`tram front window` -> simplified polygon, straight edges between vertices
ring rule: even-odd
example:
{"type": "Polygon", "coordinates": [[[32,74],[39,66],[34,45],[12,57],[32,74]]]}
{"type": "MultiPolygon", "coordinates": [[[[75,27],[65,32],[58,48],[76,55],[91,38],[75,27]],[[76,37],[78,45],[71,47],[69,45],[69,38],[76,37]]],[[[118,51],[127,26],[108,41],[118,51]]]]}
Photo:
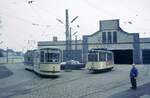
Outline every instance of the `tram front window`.
{"type": "Polygon", "coordinates": [[[100,52],[99,55],[99,61],[106,61],[106,53],[104,52],[100,52]]]}
{"type": "Polygon", "coordinates": [[[112,54],[110,53],[107,54],[107,59],[108,61],[112,60],[112,54]]]}
{"type": "Polygon", "coordinates": [[[53,62],[51,63],[55,63],[59,62],[59,54],[57,53],[45,53],[45,61],[48,63],[53,62]]]}
{"type": "Polygon", "coordinates": [[[45,53],[45,60],[46,62],[50,62],[50,53],[45,53]]]}
{"type": "Polygon", "coordinates": [[[98,61],[98,57],[96,53],[92,53],[88,54],[88,61],[98,61]]]}

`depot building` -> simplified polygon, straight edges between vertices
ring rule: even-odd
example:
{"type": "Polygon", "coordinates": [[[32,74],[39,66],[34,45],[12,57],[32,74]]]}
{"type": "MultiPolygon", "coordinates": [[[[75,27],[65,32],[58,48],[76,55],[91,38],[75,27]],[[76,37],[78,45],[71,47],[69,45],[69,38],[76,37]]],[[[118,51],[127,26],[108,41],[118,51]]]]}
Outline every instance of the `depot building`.
{"type": "Polygon", "coordinates": [[[69,57],[70,61],[71,59],[86,63],[87,61],[87,56],[88,50],[95,48],[106,48],[114,53],[114,63],[117,64],[134,64],[132,63],[139,64],[150,64],[150,38],[141,38],[139,37],[139,33],[130,33],[123,30],[119,25],[119,20],[117,19],[113,20],[103,20],[99,22],[99,30],[90,35],[84,35],[82,39],[83,40],[72,40],[71,44],[71,48],[72,48],[69,53],[71,53],[71,54],[68,58],[66,55],[69,52],[66,52],[66,42],[64,41],[60,41],[55,37],[54,36],[53,41],[42,41],[38,42],[38,47],[39,49],[44,48],[53,48],[53,47],[61,49],[62,51],[63,56],[62,57],[62,61],[64,61],[68,60],[69,57]]]}

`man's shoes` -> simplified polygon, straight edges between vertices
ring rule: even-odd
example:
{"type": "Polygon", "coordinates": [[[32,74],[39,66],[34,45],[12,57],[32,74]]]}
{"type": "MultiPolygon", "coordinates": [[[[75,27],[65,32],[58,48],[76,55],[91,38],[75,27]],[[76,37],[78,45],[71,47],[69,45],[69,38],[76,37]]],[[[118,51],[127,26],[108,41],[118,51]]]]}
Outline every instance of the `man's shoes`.
{"type": "Polygon", "coordinates": [[[131,89],[136,90],[138,88],[136,87],[130,87],[131,89]]]}

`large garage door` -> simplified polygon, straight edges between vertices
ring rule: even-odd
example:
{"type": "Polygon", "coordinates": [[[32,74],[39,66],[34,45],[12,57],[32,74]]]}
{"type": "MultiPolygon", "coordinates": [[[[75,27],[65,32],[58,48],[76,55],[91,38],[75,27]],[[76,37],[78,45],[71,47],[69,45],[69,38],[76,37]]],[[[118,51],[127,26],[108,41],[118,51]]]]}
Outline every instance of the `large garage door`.
{"type": "Polygon", "coordinates": [[[133,62],[133,51],[131,50],[113,50],[114,56],[114,63],[117,64],[132,64],[133,62]]]}
{"type": "Polygon", "coordinates": [[[150,64],[150,50],[143,50],[142,53],[143,60],[143,64],[150,64]]]}

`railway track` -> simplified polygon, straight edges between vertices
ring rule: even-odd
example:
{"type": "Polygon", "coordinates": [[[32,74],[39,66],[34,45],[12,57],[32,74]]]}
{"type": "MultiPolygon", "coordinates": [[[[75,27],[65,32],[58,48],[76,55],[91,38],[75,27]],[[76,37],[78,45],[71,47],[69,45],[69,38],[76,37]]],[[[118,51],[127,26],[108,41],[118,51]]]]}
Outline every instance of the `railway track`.
{"type": "MultiPolygon", "coordinates": [[[[78,82],[83,79],[84,80],[86,80],[86,78],[89,80],[96,78],[94,77],[99,77],[99,74],[95,75],[97,74],[90,74],[80,73],[78,77],[72,77],[68,78],[66,77],[64,78],[63,76],[59,78],[55,79],[43,79],[39,77],[36,76],[27,81],[25,81],[16,85],[14,85],[10,87],[4,88],[0,88],[0,91],[5,92],[5,91],[10,92],[8,91],[12,92],[12,91],[14,92],[4,96],[0,96],[3,98],[7,98],[20,95],[33,94],[34,92],[43,91],[45,89],[51,89],[51,90],[56,87],[57,88],[61,86],[63,86],[67,84],[72,83],[72,84],[78,82]]],[[[108,83],[102,86],[98,87],[96,87],[98,84],[94,87],[93,88],[95,89],[89,92],[88,91],[82,94],[76,96],[76,98],[84,98],[97,94],[102,94],[106,92],[106,91],[110,91],[116,88],[118,88],[122,86],[128,85],[129,83],[126,78],[116,83],[116,81],[112,82],[111,81],[108,83]]],[[[147,78],[146,77],[140,76],[138,80],[139,81],[143,81],[147,78]]],[[[86,88],[84,88],[80,88],[80,90],[82,90],[86,88]]],[[[67,94],[71,92],[66,92],[66,94],[67,94]]],[[[69,73],[65,73],[68,75],[69,75],[69,73]]],[[[110,74],[109,71],[108,73],[110,74]]],[[[113,74],[112,72],[111,74],[113,74]]],[[[85,91],[87,90],[83,90],[85,91]]],[[[73,90],[74,92],[74,89],[73,90]]]]}

